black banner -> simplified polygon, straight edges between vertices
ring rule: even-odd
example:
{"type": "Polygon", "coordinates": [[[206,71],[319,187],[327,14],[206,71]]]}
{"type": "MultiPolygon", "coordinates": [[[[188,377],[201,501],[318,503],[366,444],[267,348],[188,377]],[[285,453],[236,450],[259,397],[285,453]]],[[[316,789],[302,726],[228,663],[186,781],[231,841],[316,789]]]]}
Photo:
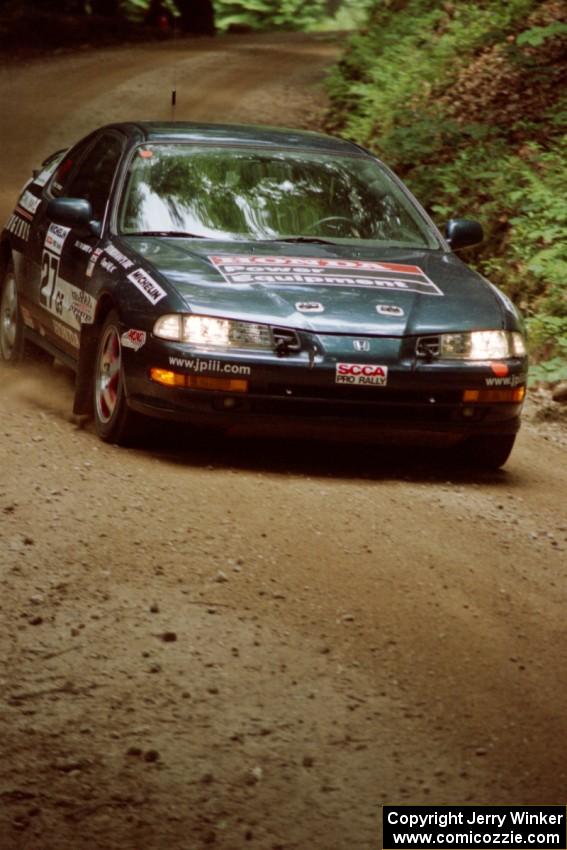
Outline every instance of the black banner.
{"type": "Polygon", "coordinates": [[[409,806],[383,806],[383,850],[405,850],[409,848],[421,848],[463,850],[474,847],[478,850],[493,850],[497,848],[539,848],[543,850],[567,850],[566,819],[566,806],[560,806],[409,806]]]}

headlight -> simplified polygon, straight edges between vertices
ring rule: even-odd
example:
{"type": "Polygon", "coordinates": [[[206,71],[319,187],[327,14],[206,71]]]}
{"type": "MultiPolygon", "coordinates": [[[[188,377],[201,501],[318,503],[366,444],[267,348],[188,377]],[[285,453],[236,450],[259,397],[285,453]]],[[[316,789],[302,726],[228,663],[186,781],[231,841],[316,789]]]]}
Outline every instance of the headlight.
{"type": "Polygon", "coordinates": [[[521,333],[498,330],[491,331],[476,331],[468,333],[444,334],[440,336],[439,353],[439,358],[445,359],[470,360],[474,361],[495,360],[525,356],[526,352],[525,342],[521,333]]]}
{"type": "Polygon", "coordinates": [[[163,315],[156,322],[153,329],[153,334],[159,338],[177,341],[181,341],[182,337],[182,315],[163,315]]]}
{"type": "Polygon", "coordinates": [[[269,326],[260,324],[195,315],[179,315],[164,315],[156,321],[153,331],[154,335],[160,338],[177,341],[204,348],[241,349],[253,349],[274,350],[274,344],[269,326]]]}

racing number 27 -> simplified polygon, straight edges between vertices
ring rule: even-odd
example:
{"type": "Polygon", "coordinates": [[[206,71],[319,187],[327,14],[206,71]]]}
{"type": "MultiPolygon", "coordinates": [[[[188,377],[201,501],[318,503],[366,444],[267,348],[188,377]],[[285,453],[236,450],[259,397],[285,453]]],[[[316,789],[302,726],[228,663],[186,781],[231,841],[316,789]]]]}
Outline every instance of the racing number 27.
{"type": "MultiPolygon", "coordinates": [[[[42,257],[41,278],[40,303],[51,312],[55,288],[57,281],[59,269],[59,258],[45,251],[42,257]]],[[[55,308],[57,312],[62,312],[62,306],[59,298],[56,298],[56,303],[55,308]]]]}

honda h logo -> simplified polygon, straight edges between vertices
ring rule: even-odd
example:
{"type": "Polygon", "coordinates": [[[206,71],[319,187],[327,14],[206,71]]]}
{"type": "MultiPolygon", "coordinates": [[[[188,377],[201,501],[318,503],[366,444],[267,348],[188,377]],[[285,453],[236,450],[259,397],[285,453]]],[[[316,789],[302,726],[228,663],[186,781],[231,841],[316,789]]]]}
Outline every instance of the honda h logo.
{"type": "Polygon", "coordinates": [[[370,350],[370,344],[368,340],[353,340],[353,346],[356,351],[361,352],[366,352],[370,350]]]}

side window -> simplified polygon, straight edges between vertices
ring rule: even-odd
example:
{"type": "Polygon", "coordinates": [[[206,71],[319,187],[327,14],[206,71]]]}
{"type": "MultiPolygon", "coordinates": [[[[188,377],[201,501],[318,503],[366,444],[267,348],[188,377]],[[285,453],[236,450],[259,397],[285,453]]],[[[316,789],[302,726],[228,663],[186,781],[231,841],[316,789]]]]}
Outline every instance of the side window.
{"type": "Polygon", "coordinates": [[[84,155],[92,143],[92,135],[73,147],[62,158],[52,178],[48,188],[49,195],[56,197],[68,196],[67,187],[75,169],[77,164],[84,155]]]}
{"type": "Polygon", "coordinates": [[[80,164],[79,168],[72,176],[69,182],[65,187],[65,195],[69,197],[81,198],[91,201],[94,219],[100,221],[104,216],[115,173],[122,155],[123,145],[117,136],[106,134],[99,138],[80,164]]]}

